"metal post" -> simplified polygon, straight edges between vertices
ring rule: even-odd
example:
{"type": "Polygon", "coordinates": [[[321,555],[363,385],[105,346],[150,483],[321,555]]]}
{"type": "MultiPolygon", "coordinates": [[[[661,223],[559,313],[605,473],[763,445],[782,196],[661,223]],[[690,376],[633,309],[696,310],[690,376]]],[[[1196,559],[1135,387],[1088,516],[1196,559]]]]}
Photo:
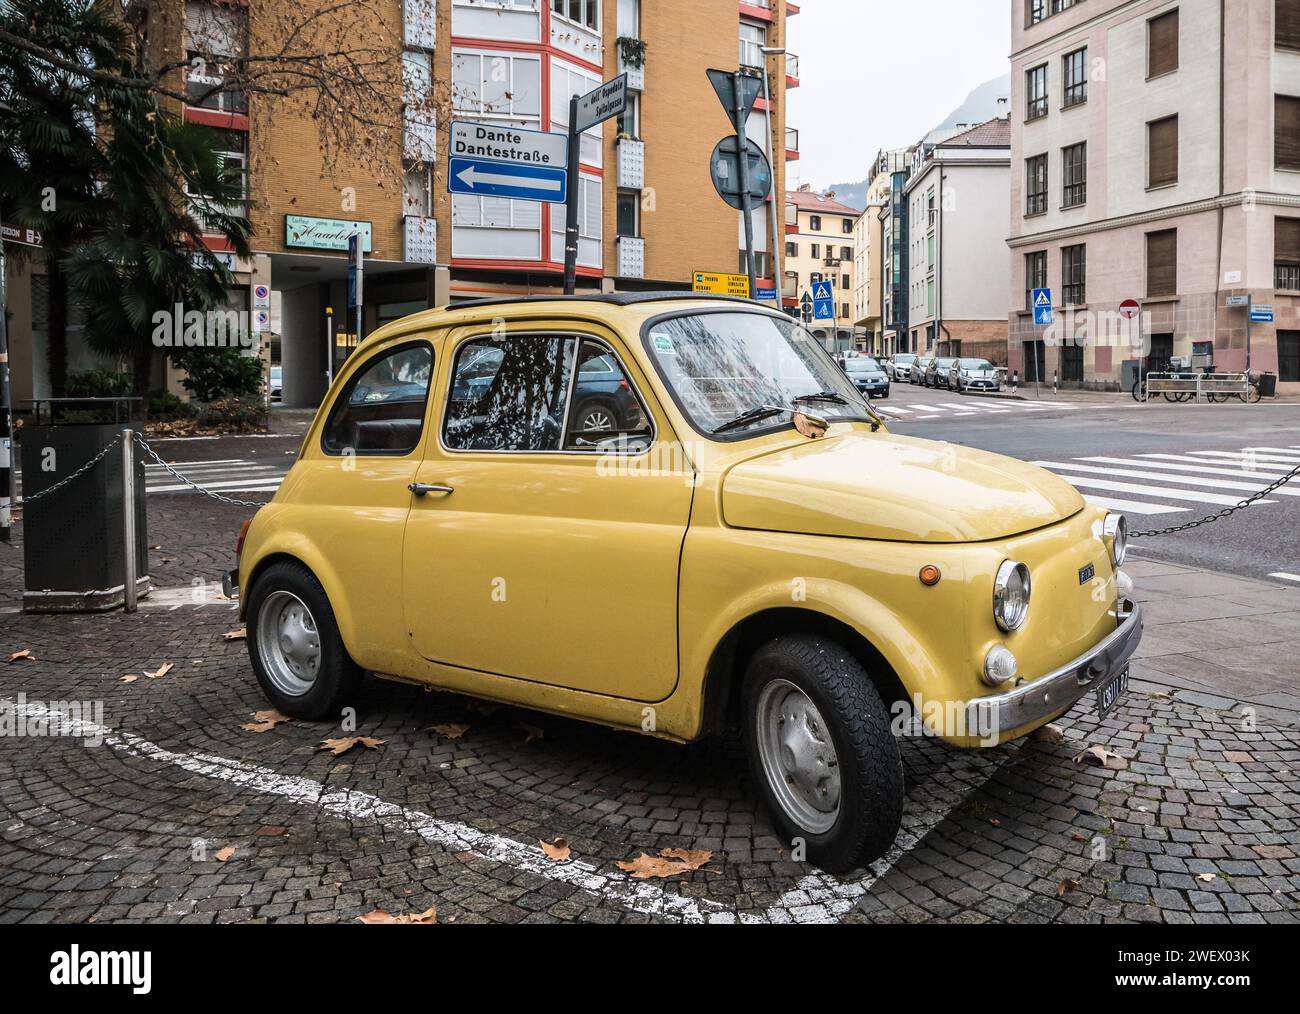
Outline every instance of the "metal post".
{"type": "Polygon", "coordinates": [[[335,351],[335,346],[333,328],[333,311],[331,306],[325,308],[327,331],[327,367],[326,371],[327,379],[327,390],[332,387],[335,351]]]}
{"type": "MultiPolygon", "coordinates": [[[[742,120],[741,85],[742,74],[738,70],[733,76],[733,122],[736,129],[735,140],[739,175],[741,208],[745,241],[747,273],[749,284],[749,296],[752,300],[756,295],[756,270],[751,209],[747,139],[745,129],[745,124],[742,120]]],[[[763,72],[766,76],[766,67],[763,72]]]]}
{"type": "MultiPolygon", "coordinates": [[[[1247,389],[1249,390],[1249,384],[1251,376],[1252,356],[1252,327],[1253,305],[1253,293],[1248,294],[1246,332],[1246,359],[1247,389]]],[[[1249,402],[1249,392],[1247,398],[1249,402]]]]}
{"type": "Polygon", "coordinates": [[[128,427],[122,431],[123,501],[124,533],[124,612],[133,613],[137,608],[137,556],[136,533],[136,492],[134,468],[134,431],[128,427]]]}
{"type": "Polygon", "coordinates": [[[1038,346],[1039,342],[1037,328],[1035,328],[1033,342],[1035,386],[1035,395],[1036,399],[1041,398],[1040,381],[1041,383],[1041,368],[1039,360],[1038,346]]]}
{"type": "MultiPolygon", "coordinates": [[[[770,226],[771,234],[770,241],[775,292],[775,304],[778,309],[783,308],[783,281],[780,245],[784,232],[779,226],[778,215],[778,195],[780,199],[780,214],[784,214],[784,193],[778,194],[774,187],[771,203],[770,226]]],[[[763,92],[765,103],[765,113],[767,136],[767,155],[770,165],[775,166],[775,145],[774,141],[770,98],[769,79],[765,69],[763,80],[763,92]]]]}
{"type": "Polygon", "coordinates": [[[8,343],[6,313],[6,270],[3,245],[0,241],[0,541],[9,542],[11,537],[13,481],[13,448],[10,375],[8,360],[8,343]]]}
{"type": "Polygon", "coordinates": [[[570,97],[568,135],[568,190],[566,208],[564,295],[574,295],[576,291],[576,275],[579,238],[578,204],[580,193],[580,181],[581,136],[577,129],[578,107],[578,95],[570,97]]]}

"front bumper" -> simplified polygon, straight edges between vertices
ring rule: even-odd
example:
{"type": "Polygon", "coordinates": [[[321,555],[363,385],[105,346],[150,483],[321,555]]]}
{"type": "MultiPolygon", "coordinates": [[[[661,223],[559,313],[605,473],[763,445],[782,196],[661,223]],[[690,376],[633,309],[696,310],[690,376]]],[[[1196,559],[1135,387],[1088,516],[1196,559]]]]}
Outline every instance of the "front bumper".
{"type": "Polygon", "coordinates": [[[1127,601],[1120,608],[1121,621],[1116,630],[1082,655],[1054,671],[1006,692],[967,702],[967,728],[992,732],[1005,739],[1007,733],[1040,724],[1063,713],[1086,694],[1104,685],[1127,667],[1140,642],[1143,630],[1143,615],[1138,603],[1127,601]]]}

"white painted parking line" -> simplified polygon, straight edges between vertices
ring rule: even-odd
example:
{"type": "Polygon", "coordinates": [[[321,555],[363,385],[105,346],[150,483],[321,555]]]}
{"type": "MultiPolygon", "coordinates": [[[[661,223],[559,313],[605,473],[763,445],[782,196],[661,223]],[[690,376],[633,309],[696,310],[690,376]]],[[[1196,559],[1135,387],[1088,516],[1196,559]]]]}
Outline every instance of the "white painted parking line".
{"type": "Polygon", "coordinates": [[[1108,497],[1085,494],[1084,498],[1089,504],[1107,509],[1136,514],[1161,515],[1176,513],[1189,513],[1191,508],[1184,508],[1152,503],[1124,500],[1108,497]]]}
{"type": "MultiPolygon", "coordinates": [[[[1238,505],[1244,498],[1223,496],[1206,492],[1187,491],[1163,487],[1098,479],[1086,476],[1061,474],[1062,478],[1078,487],[1114,492],[1139,494],[1158,498],[1200,503],[1217,506],[1229,507],[1238,505]]],[[[1255,505],[1276,503],[1276,501],[1260,500],[1255,505]]]]}
{"type": "Polygon", "coordinates": [[[1283,572],[1278,572],[1270,575],[1270,577],[1291,582],[1300,583],[1300,575],[1283,572]]]}
{"type": "MultiPolygon", "coordinates": [[[[1086,466],[1075,463],[1044,461],[1032,462],[1040,467],[1126,479],[1146,479],[1228,491],[1238,491],[1248,494],[1258,493],[1269,484],[1264,480],[1253,482],[1235,482],[1219,479],[1186,475],[1174,475],[1152,471],[1086,466]]],[[[1281,488],[1275,491],[1276,495],[1300,497],[1300,489],[1281,488]]]]}

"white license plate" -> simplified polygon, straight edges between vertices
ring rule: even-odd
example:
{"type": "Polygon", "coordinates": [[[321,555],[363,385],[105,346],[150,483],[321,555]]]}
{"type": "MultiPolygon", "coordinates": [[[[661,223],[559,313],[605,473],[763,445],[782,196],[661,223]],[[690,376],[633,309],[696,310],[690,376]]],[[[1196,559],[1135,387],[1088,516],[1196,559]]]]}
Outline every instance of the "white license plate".
{"type": "Polygon", "coordinates": [[[1128,691],[1130,673],[1128,667],[1106,684],[1095,691],[1099,718],[1104,719],[1117,705],[1119,701],[1128,691]]]}

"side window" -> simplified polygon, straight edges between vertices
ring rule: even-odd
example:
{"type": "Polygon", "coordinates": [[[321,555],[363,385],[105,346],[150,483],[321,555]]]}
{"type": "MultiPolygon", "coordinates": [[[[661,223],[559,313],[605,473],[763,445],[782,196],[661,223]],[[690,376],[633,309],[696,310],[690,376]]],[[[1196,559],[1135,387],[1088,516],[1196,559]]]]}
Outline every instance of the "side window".
{"type": "Polygon", "coordinates": [[[584,338],[580,345],[578,355],[578,372],[574,389],[572,409],[566,430],[566,450],[626,449],[641,450],[652,433],[652,428],[641,402],[616,357],[601,343],[584,338]],[[618,441],[630,437],[642,438],[633,446],[620,447],[618,441]]]}
{"type": "Polygon", "coordinates": [[[421,343],[401,347],[379,356],[358,371],[350,385],[337,400],[324,430],[323,447],[327,453],[342,454],[350,451],[357,454],[403,455],[415,450],[421,436],[432,371],[433,355],[429,345],[421,343]]]}
{"type": "Polygon", "coordinates": [[[572,337],[537,335],[517,335],[498,338],[486,337],[473,339],[462,344],[457,351],[444,426],[444,440],[448,448],[458,450],[540,452],[560,450],[576,340],[572,337]]]}

